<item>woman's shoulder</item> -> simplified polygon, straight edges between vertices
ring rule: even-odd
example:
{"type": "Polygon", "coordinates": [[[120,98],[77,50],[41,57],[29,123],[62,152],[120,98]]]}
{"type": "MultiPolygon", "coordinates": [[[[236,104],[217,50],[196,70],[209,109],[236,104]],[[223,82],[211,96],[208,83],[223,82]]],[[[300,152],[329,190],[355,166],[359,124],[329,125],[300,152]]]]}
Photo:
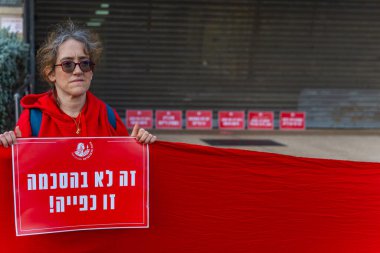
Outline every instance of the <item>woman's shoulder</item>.
{"type": "Polygon", "coordinates": [[[30,94],[23,97],[20,102],[22,107],[25,109],[36,108],[40,108],[40,107],[53,99],[52,96],[52,92],[44,92],[46,93],[34,94],[30,94]]]}

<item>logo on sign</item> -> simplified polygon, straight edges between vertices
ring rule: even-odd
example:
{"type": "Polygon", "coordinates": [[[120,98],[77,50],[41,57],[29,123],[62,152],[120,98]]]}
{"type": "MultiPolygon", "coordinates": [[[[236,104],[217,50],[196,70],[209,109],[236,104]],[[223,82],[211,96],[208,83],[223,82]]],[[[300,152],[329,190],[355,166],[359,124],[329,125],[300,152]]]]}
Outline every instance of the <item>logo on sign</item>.
{"type": "Polygon", "coordinates": [[[92,156],[93,150],[93,146],[92,142],[89,142],[86,146],[84,143],[80,142],[77,146],[75,151],[73,152],[72,153],[73,157],[79,160],[86,160],[92,156]]]}

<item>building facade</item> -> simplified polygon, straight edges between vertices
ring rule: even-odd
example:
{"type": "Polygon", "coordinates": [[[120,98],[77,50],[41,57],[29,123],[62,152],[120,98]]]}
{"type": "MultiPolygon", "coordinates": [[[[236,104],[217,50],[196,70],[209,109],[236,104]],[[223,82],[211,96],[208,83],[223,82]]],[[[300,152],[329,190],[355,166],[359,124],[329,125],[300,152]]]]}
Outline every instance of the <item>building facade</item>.
{"type": "MultiPolygon", "coordinates": [[[[99,33],[104,45],[104,52],[101,62],[97,67],[92,87],[93,92],[116,108],[122,116],[127,108],[143,109],[208,109],[271,110],[277,114],[283,110],[307,111],[307,127],[322,128],[380,128],[380,54],[380,5],[379,1],[357,0],[338,1],[312,0],[167,0],[131,1],[113,0],[107,1],[33,0],[28,8],[33,11],[34,20],[30,21],[29,27],[35,38],[35,50],[39,46],[51,25],[68,18],[85,23],[99,33]]],[[[36,91],[43,91],[47,87],[35,77],[36,91]]]]}

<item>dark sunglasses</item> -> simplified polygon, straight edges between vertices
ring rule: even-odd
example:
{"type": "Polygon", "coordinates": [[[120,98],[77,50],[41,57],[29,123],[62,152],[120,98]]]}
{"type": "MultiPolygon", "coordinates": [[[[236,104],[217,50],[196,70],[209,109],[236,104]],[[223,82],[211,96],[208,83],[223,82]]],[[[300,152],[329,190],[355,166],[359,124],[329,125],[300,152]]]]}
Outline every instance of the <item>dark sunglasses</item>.
{"type": "Polygon", "coordinates": [[[93,71],[95,64],[89,60],[84,60],[77,63],[76,63],[73,61],[67,60],[69,61],[64,61],[60,64],[53,65],[55,66],[53,67],[61,66],[63,71],[67,73],[72,73],[76,67],[78,64],[79,66],[79,68],[84,72],[86,72],[93,71]]]}

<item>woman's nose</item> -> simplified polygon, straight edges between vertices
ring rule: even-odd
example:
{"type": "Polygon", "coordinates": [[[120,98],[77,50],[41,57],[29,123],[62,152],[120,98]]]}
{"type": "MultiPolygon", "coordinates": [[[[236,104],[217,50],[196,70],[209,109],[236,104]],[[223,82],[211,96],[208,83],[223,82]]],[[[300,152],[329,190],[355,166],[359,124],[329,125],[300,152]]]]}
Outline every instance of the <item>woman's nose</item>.
{"type": "Polygon", "coordinates": [[[76,64],[75,68],[74,69],[73,74],[82,74],[83,72],[80,68],[79,64],[76,64]]]}

